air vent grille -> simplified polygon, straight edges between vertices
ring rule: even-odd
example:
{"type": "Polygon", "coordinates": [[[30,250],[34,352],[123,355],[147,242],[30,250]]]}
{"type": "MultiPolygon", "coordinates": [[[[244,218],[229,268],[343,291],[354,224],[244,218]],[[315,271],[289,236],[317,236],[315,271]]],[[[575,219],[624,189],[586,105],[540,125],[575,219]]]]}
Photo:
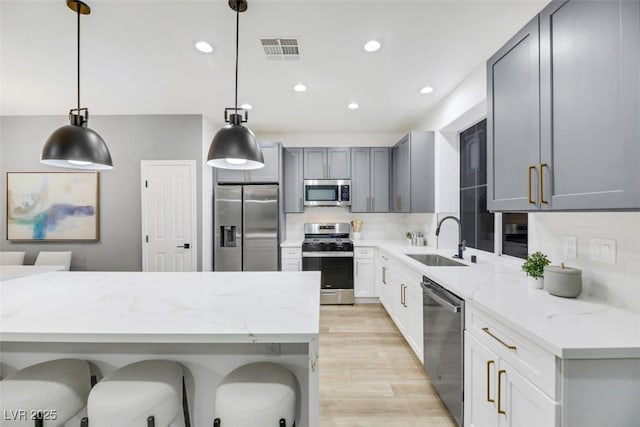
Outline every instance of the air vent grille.
{"type": "Polygon", "coordinates": [[[268,60],[282,61],[283,60],[299,60],[300,54],[298,38],[261,38],[260,40],[266,56],[268,60]]]}

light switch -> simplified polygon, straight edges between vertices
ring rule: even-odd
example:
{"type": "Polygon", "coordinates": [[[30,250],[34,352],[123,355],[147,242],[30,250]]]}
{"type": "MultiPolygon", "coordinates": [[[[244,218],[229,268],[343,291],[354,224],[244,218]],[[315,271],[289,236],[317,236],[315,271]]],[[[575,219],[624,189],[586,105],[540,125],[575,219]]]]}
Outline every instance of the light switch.
{"type": "Polygon", "coordinates": [[[616,264],[616,240],[610,239],[590,238],[590,257],[592,261],[600,262],[610,264],[616,264]]]}
{"type": "Polygon", "coordinates": [[[563,236],[563,253],[564,257],[569,258],[577,258],[577,240],[576,236],[571,236],[565,235],[567,236],[563,236]]]}

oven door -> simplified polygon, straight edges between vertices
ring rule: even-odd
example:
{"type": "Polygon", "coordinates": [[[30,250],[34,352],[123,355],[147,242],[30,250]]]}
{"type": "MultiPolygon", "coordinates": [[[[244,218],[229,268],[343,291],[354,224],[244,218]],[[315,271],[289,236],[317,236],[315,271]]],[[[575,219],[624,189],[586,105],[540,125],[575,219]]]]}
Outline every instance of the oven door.
{"type": "Polygon", "coordinates": [[[302,252],[302,271],[321,271],[321,304],[354,304],[353,254],[353,252],[302,252]]]}
{"type": "Polygon", "coordinates": [[[333,182],[325,182],[318,180],[306,180],[304,184],[304,206],[340,206],[340,186],[333,182]]]}

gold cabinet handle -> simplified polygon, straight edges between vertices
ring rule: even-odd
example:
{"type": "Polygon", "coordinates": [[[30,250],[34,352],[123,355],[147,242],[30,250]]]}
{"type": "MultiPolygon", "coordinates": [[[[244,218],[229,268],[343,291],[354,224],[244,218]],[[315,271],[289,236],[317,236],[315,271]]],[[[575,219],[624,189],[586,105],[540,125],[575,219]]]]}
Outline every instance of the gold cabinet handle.
{"type": "Polygon", "coordinates": [[[404,284],[401,284],[400,293],[401,303],[404,307],[404,284]]]}
{"type": "MultiPolygon", "coordinates": [[[[382,282],[385,286],[387,284],[386,281],[386,268],[384,265],[382,268],[382,282]]],[[[383,257],[384,259],[384,256],[383,257]]]]}
{"type": "Polygon", "coordinates": [[[493,334],[491,333],[488,327],[483,327],[482,330],[493,338],[504,346],[511,350],[515,350],[518,348],[514,345],[510,345],[505,342],[504,341],[493,334]]]}
{"type": "Polygon", "coordinates": [[[495,360],[490,360],[488,361],[487,362],[487,402],[490,402],[495,403],[495,399],[492,399],[490,395],[490,383],[491,373],[490,375],[491,369],[491,365],[495,364],[495,360]]]}
{"type": "Polygon", "coordinates": [[[531,172],[532,170],[536,170],[536,166],[529,166],[528,171],[528,200],[529,204],[534,204],[537,202],[536,201],[532,199],[532,177],[531,172]]]}
{"type": "Polygon", "coordinates": [[[540,191],[539,189],[540,195],[540,202],[543,204],[548,204],[548,201],[544,199],[543,190],[544,192],[543,175],[543,168],[548,166],[549,165],[545,163],[541,163],[543,164],[540,164],[540,174],[539,179],[540,191]]]}
{"type": "Polygon", "coordinates": [[[502,374],[506,374],[506,370],[499,370],[498,373],[498,408],[497,410],[499,414],[502,414],[506,415],[506,410],[505,412],[502,408],[501,389],[501,382],[502,374]]]}

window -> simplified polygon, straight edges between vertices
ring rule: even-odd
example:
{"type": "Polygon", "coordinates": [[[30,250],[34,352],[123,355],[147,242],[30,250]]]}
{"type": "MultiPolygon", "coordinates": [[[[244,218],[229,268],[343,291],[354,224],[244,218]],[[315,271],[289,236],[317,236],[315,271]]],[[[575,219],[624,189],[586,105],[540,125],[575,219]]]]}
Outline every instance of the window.
{"type": "Polygon", "coordinates": [[[460,133],[460,209],[463,228],[463,237],[468,247],[494,252],[494,214],[486,210],[487,191],[486,154],[486,119],[460,133]]]}
{"type": "Polygon", "coordinates": [[[466,242],[467,246],[485,251],[494,252],[495,214],[501,218],[502,228],[500,235],[501,240],[502,254],[525,259],[527,255],[528,231],[528,213],[492,213],[487,211],[487,174],[486,119],[460,133],[460,215],[462,223],[462,237],[466,242]]]}

